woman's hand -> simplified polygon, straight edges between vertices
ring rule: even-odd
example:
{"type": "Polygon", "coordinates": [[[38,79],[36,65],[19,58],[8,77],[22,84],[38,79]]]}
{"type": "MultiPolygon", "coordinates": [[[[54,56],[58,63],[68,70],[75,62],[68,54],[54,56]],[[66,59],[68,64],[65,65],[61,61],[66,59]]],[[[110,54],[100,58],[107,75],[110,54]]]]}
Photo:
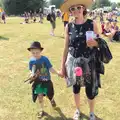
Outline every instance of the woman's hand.
{"type": "Polygon", "coordinates": [[[62,78],[67,76],[66,69],[64,65],[59,73],[62,78]]]}
{"type": "Polygon", "coordinates": [[[98,47],[98,42],[96,40],[92,39],[86,41],[88,47],[98,47]]]}

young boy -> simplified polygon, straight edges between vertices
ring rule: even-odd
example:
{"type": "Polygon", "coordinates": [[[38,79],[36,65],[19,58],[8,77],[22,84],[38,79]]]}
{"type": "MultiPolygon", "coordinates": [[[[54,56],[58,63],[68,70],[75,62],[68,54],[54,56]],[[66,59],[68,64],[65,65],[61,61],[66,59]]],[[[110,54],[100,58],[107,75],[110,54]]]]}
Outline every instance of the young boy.
{"type": "Polygon", "coordinates": [[[38,117],[40,118],[44,115],[43,104],[43,97],[46,96],[47,96],[50,101],[52,105],[52,107],[56,107],[56,104],[54,100],[54,91],[53,84],[51,80],[51,77],[50,72],[60,76],[60,75],[52,66],[52,65],[47,57],[41,55],[41,51],[42,52],[44,48],[42,48],[40,43],[38,42],[33,42],[28,50],[31,52],[32,56],[32,58],[30,60],[29,64],[29,68],[32,73],[31,74],[31,78],[33,81],[32,90],[33,88],[33,101],[35,102],[37,98],[38,98],[40,105],[41,109],[39,113],[38,112],[38,117]],[[33,74],[33,68],[35,72],[33,74]]]}

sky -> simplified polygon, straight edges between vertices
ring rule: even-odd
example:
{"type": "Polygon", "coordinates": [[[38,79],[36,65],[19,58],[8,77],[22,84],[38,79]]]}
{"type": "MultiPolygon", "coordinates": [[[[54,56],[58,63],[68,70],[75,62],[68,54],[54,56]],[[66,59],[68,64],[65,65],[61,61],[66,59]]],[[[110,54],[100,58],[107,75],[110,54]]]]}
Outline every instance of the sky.
{"type": "MultiPolygon", "coordinates": [[[[120,0],[109,0],[112,2],[120,2],[120,0]]],[[[50,0],[46,0],[48,1],[50,0]]]]}
{"type": "Polygon", "coordinates": [[[112,2],[120,2],[120,0],[109,0],[112,2]]]}

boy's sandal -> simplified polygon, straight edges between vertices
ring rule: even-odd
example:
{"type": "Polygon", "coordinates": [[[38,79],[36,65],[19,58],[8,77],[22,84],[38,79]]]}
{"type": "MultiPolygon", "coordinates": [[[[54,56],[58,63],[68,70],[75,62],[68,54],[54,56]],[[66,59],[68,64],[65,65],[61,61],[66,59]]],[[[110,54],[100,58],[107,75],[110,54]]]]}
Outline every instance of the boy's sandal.
{"type": "Polygon", "coordinates": [[[44,111],[39,111],[41,112],[38,112],[37,116],[38,118],[42,118],[44,115],[44,111]]]}
{"type": "Polygon", "coordinates": [[[56,107],[56,102],[53,100],[55,99],[51,100],[51,103],[52,107],[56,107]]]}

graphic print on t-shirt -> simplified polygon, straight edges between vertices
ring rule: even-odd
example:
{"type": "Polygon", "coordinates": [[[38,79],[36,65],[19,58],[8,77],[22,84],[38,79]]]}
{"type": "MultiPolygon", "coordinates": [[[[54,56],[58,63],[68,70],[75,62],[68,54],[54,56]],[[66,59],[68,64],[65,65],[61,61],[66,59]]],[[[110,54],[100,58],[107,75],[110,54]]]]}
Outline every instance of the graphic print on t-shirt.
{"type": "Polygon", "coordinates": [[[40,63],[36,64],[36,72],[39,72],[39,79],[43,81],[45,81],[49,80],[49,71],[45,63],[44,61],[42,64],[38,64],[40,63]]]}
{"type": "Polygon", "coordinates": [[[51,78],[49,70],[51,67],[52,69],[52,65],[48,58],[44,56],[40,56],[42,57],[39,59],[35,59],[37,58],[32,57],[29,62],[29,68],[31,72],[32,70],[32,68],[35,64],[35,72],[41,81],[44,81],[51,80],[51,78]]]}

